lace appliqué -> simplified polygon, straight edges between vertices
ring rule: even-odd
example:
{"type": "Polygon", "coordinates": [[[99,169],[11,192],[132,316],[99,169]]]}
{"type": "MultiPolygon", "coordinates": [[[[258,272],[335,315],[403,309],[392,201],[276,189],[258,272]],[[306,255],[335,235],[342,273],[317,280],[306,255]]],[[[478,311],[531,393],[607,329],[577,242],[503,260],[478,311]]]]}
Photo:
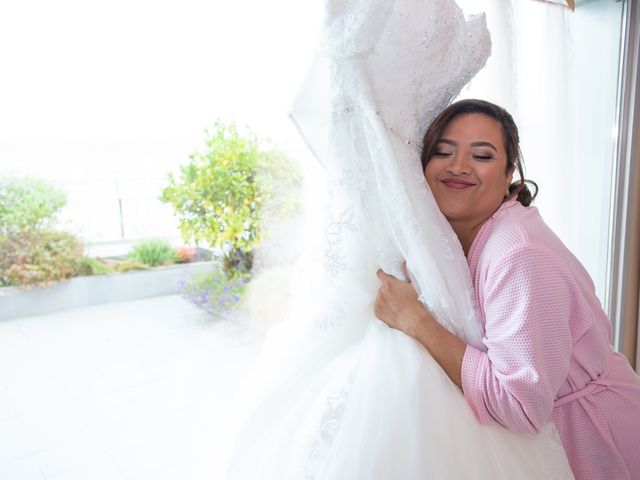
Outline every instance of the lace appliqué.
{"type": "Polygon", "coordinates": [[[326,331],[341,327],[346,316],[346,306],[344,301],[338,303],[334,303],[328,306],[326,311],[317,318],[316,324],[321,330],[326,331]]]}
{"type": "Polygon", "coordinates": [[[325,408],[322,415],[314,437],[311,441],[309,456],[303,467],[304,475],[304,480],[315,480],[318,470],[332,445],[340,429],[350,392],[352,388],[355,374],[353,370],[348,374],[346,385],[333,393],[326,398],[325,408]]]}
{"type": "Polygon", "coordinates": [[[325,31],[322,49],[327,54],[341,57],[359,54],[368,50],[374,46],[385,26],[389,13],[393,7],[393,2],[382,0],[369,0],[365,2],[350,2],[342,0],[326,0],[325,5],[325,31]]]}
{"type": "Polygon", "coordinates": [[[346,255],[343,250],[343,233],[347,231],[356,233],[357,229],[356,225],[353,223],[355,215],[353,208],[349,208],[342,211],[336,220],[328,223],[326,230],[326,248],[324,256],[324,265],[331,277],[336,277],[339,273],[348,269],[348,260],[346,255]]]}

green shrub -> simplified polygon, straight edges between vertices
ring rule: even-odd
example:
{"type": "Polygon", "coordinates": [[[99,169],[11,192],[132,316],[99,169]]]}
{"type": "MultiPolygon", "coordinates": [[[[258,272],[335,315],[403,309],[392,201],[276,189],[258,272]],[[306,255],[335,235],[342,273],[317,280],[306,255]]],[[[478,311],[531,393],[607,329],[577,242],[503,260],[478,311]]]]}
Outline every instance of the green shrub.
{"type": "Polygon", "coordinates": [[[0,177],[0,286],[49,286],[55,282],[77,275],[81,267],[84,247],[81,241],[72,234],[58,231],[52,229],[58,214],[66,203],[66,195],[59,189],[42,180],[23,177],[6,177],[0,177]]]}
{"type": "Polygon", "coordinates": [[[175,248],[167,241],[158,239],[152,239],[143,241],[134,246],[128,256],[131,259],[136,260],[148,266],[152,266],[165,265],[174,263],[179,259],[175,248]]]}
{"type": "Polygon", "coordinates": [[[7,236],[50,229],[60,211],[66,203],[66,196],[64,192],[42,180],[23,177],[0,177],[0,235],[7,236]]]}
{"type": "Polygon", "coordinates": [[[114,268],[110,265],[98,258],[86,257],[87,256],[80,258],[78,269],[78,275],[87,276],[100,275],[112,273],[114,272],[114,268]]]}
{"type": "Polygon", "coordinates": [[[242,275],[250,271],[253,260],[253,251],[261,237],[260,224],[262,207],[277,192],[276,171],[286,171],[286,157],[275,151],[264,148],[252,133],[241,133],[235,125],[216,122],[214,132],[207,131],[204,151],[191,154],[188,164],[182,166],[177,177],[169,173],[169,185],[162,190],[161,200],[173,206],[184,241],[197,244],[204,241],[210,246],[220,248],[224,257],[223,268],[228,277],[242,275]],[[273,165],[279,166],[275,171],[273,165]]]}
{"type": "Polygon", "coordinates": [[[126,272],[134,270],[144,270],[149,268],[148,265],[137,260],[131,259],[125,260],[118,262],[114,267],[114,271],[121,273],[126,272]]]}
{"type": "Polygon", "coordinates": [[[69,233],[49,230],[51,231],[22,232],[23,233],[0,237],[0,283],[5,286],[13,285],[32,286],[49,286],[57,281],[67,279],[78,274],[83,256],[84,245],[74,236],[69,233]]]}

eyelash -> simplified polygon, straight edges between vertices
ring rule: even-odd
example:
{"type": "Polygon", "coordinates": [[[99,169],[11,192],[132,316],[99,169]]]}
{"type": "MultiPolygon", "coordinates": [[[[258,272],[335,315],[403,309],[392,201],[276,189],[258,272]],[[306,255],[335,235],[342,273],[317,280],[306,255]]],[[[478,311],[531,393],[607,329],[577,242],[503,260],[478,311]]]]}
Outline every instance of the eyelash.
{"type": "MultiPolygon", "coordinates": [[[[474,153],[473,158],[480,161],[488,161],[493,159],[493,156],[489,155],[483,155],[475,154],[474,153]]],[[[433,155],[435,157],[447,157],[453,155],[451,154],[453,153],[449,152],[436,151],[433,155]]]]}

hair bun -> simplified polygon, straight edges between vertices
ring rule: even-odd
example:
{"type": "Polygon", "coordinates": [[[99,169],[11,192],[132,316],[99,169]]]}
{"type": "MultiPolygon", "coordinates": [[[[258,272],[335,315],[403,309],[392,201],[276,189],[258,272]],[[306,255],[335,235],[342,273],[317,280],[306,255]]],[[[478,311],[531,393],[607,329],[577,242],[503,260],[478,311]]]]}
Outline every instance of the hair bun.
{"type": "Polygon", "coordinates": [[[530,180],[523,180],[516,182],[512,183],[509,188],[510,198],[516,196],[517,201],[521,203],[522,205],[527,207],[531,205],[538,193],[538,185],[534,181],[530,180]],[[533,194],[529,187],[527,184],[531,185],[533,188],[533,194]]]}

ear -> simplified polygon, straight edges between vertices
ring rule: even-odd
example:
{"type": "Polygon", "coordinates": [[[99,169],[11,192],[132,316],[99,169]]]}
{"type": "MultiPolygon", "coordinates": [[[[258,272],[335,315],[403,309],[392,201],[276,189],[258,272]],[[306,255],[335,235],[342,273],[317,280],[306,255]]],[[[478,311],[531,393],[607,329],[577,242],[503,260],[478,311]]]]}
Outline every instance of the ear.
{"type": "Polygon", "coordinates": [[[509,193],[509,188],[513,180],[513,173],[514,169],[513,169],[506,175],[506,179],[505,192],[506,192],[505,196],[509,196],[510,192],[509,193]]]}

